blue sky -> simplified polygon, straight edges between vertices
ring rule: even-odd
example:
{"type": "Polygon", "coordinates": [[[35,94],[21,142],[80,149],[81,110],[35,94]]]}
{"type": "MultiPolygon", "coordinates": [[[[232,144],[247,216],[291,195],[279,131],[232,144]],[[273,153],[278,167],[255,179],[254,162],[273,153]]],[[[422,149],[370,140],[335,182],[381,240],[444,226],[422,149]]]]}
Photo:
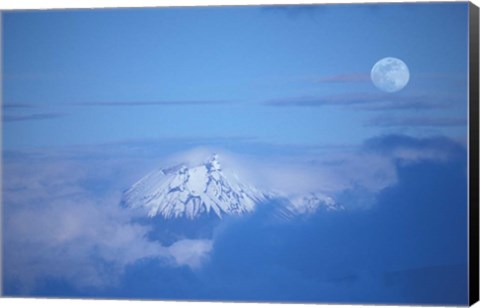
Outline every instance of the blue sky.
{"type": "Polygon", "coordinates": [[[238,7],[3,12],[3,199],[4,294],[11,296],[41,296],[157,299],[432,304],[466,305],[467,299],[467,53],[467,3],[238,7]],[[136,212],[120,206],[123,191],[153,169],[167,167],[173,161],[214,151],[221,154],[222,167],[235,169],[245,181],[259,188],[291,194],[318,192],[334,198],[345,210],[334,212],[322,211],[284,223],[273,223],[263,211],[223,222],[212,236],[176,236],[166,241],[155,232],[165,226],[153,219],[149,224],[136,212]],[[383,57],[398,57],[408,65],[411,79],[403,91],[384,93],[373,85],[369,76],[372,66],[383,57]]]}
{"type": "Polygon", "coordinates": [[[467,71],[467,5],[463,3],[443,4],[338,5],[294,7],[239,7],[52,11],[48,12],[4,12],[4,105],[4,145],[6,149],[100,143],[136,139],[218,137],[254,137],[262,142],[282,144],[358,144],[366,138],[384,132],[407,132],[414,135],[443,134],[459,138],[465,135],[467,71]],[[409,66],[411,80],[404,90],[388,95],[375,88],[368,77],[371,67],[380,59],[389,56],[400,58],[409,66]],[[362,108],[372,102],[381,103],[376,110],[362,108]],[[309,106],[301,105],[304,100],[313,101],[309,106]],[[397,124],[386,128],[384,122],[397,124]]]}

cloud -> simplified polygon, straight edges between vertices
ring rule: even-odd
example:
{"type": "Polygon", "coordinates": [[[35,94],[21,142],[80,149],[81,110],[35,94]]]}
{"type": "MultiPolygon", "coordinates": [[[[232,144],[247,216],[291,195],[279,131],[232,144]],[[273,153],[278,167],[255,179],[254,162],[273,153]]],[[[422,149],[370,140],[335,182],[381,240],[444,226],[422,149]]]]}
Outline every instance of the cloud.
{"type": "Polygon", "coordinates": [[[366,124],[369,126],[384,127],[420,127],[442,127],[463,126],[467,126],[467,119],[463,117],[434,117],[430,116],[422,117],[403,117],[383,116],[370,119],[366,124]]]}
{"type": "MultiPolygon", "coordinates": [[[[206,161],[213,153],[218,154],[223,171],[227,176],[234,176],[263,190],[289,195],[294,195],[315,192],[322,193],[333,197],[340,194],[350,191],[361,194],[366,204],[371,202],[376,194],[385,189],[395,185],[398,181],[398,164],[409,164],[427,161],[445,162],[453,158],[465,148],[460,144],[447,138],[435,137],[421,139],[412,137],[397,135],[386,135],[367,140],[360,145],[324,147],[320,146],[265,146],[265,149],[258,153],[228,151],[223,147],[201,147],[173,154],[163,160],[163,168],[181,163],[199,164],[206,161]]],[[[260,146],[251,144],[259,150],[260,146]]]]}
{"type": "Polygon", "coordinates": [[[1,106],[5,109],[15,109],[20,108],[18,109],[28,108],[32,108],[36,107],[32,104],[14,103],[5,103],[1,106]]]}
{"type": "Polygon", "coordinates": [[[22,73],[5,73],[3,77],[5,80],[32,81],[54,80],[69,78],[69,76],[64,74],[58,73],[33,72],[24,72],[22,73]]]}
{"type": "Polygon", "coordinates": [[[180,240],[168,247],[169,253],[174,257],[177,264],[182,265],[186,265],[192,268],[199,268],[205,261],[209,253],[212,249],[213,245],[213,240],[201,240],[183,239],[185,240],[180,240]]]}
{"type": "MultiPolygon", "coordinates": [[[[321,213],[311,216],[310,220],[280,225],[267,224],[261,215],[255,215],[228,225],[217,236],[210,263],[206,264],[202,282],[218,297],[236,300],[275,301],[295,301],[340,303],[417,303],[429,304],[438,303],[465,303],[467,299],[466,279],[468,275],[466,262],[467,244],[465,225],[467,214],[465,165],[467,156],[445,162],[424,160],[417,163],[398,167],[398,184],[379,192],[374,205],[367,211],[356,211],[321,213]],[[429,287],[419,288],[421,284],[429,287]],[[459,281],[452,285],[450,281],[459,281]]],[[[389,148],[394,139],[380,138],[375,141],[389,148]]],[[[406,138],[404,142],[429,143],[433,140],[410,140],[406,138]]]]}
{"type": "Polygon", "coordinates": [[[284,15],[290,18],[294,19],[302,17],[308,17],[312,19],[316,17],[318,12],[326,9],[325,6],[308,4],[303,4],[301,5],[266,5],[261,7],[261,11],[266,13],[279,14],[284,15]]]}
{"type": "Polygon", "coordinates": [[[135,101],[127,102],[129,101],[107,102],[85,102],[75,103],[71,105],[79,107],[100,106],[118,107],[145,106],[181,106],[188,105],[186,106],[195,105],[210,105],[227,104],[231,104],[233,101],[211,100],[204,100],[206,101],[198,100],[191,100],[177,101],[171,100],[173,101],[135,101]]]}
{"type": "MultiPolygon", "coordinates": [[[[290,194],[304,193],[318,190],[319,186],[322,186],[322,190],[326,190],[333,185],[323,186],[320,183],[327,183],[328,179],[321,180],[325,175],[317,173],[317,168],[311,166],[304,161],[310,158],[299,157],[294,154],[291,156],[283,157],[284,153],[279,155],[271,154],[276,151],[283,152],[288,151],[288,147],[268,147],[267,145],[265,150],[268,154],[264,156],[263,153],[250,153],[230,151],[220,146],[203,146],[201,147],[195,147],[187,151],[178,152],[168,156],[163,161],[163,167],[174,166],[180,164],[185,164],[191,166],[195,166],[203,163],[212,157],[213,154],[217,154],[223,173],[228,177],[235,178],[243,182],[253,185],[262,190],[290,194]]],[[[259,149],[258,145],[252,145],[259,149]]],[[[300,148],[300,153],[303,153],[300,148]]]]}
{"type": "Polygon", "coordinates": [[[461,159],[465,153],[465,148],[462,144],[445,137],[416,138],[403,135],[386,135],[369,139],[356,149],[349,151],[333,152],[317,159],[312,171],[321,175],[317,181],[324,188],[326,192],[332,194],[340,202],[346,202],[345,207],[369,207],[374,204],[378,194],[386,189],[398,185],[400,168],[407,165],[413,165],[424,162],[447,163],[452,160],[461,159]]]}
{"type": "Polygon", "coordinates": [[[3,235],[4,285],[7,291],[17,294],[30,294],[46,286],[50,280],[64,281],[78,289],[92,288],[105,289],[119,284],[126,267],[146,259],[156,260],[163,267],[189,267],[196,268],[206,261],[212,247],[208,240],[183,239],[168,246],[162,242],[149,237],[151,226],[136,222],[139,212],[120,207],[121,189],[125,182],[132,183],[130,162],[125,159],[121,162],[102,159],[71,159],[55,157],[49,158],[44,156],[39,158],[20,157],[16,158],[8,157],[3,165],[3,235]]]}
{"type": "MultiPolygon", "coordinates": [[[[189,300],[294,302],[311,303],[368,303],[387,304],[465,305],[467,298],[467,239],[465,235],[465,224],[467,213],[465,166],[466,158],[464,149],[453,147],[463,155],[449,161],[423,160],[415,164],[397,166],[397,185],[388,187],[378,193],[374,204],[366,211],[323,212],[311,216],[307,219],[295,219],[287,223],[273,223],[267,220],[261,211],[257,211],[252,215],[226,221],[217,231],[213,239],[213,249],[209,255],[209,261],[194,271],[170,270],[150,264],[139,263],[131,267],[125,279],[124,297],[143,296],[160,299],[189,300]]],[[[448,149],[453,145],[448,139],[419,139],[400,136],[377,137],[371,144],[365,144],[363,150],[377,151],[386,155],[397,141],[402,147],[415,146],[419,149],[431,146],[448,149]]],[[[353,197],[351,202],[359,202],[353,197]]]]}
{"type": "MultiPolygon", "coordinates": [[[[250,172],[265,184],[293,190],[329,187],[347,209],[340,212],[324,212],[287,223],[271,223],[260,210],[251,215],[223,221],[210,238],[178,237],[168,244],[154,236],[152,222],[139,220],[139,213],[118,206],[121,188],[132,183],[141,173],[140,161],[126,155],[116,156],[114,152],[100,157],[84,154],[76,156],[54,154],[7,155],[4,163],[4,286],[6,295],[67,296],[200,300],[335,302],[417,303],[461,304],[466,289],[463,283],[466,276],[464,224],[466,217],[466,192],[466,148],[444,137],[420,138],[398,135],[387,135],[370,139],[356,147],[297,147],[295,151],[287,147],[269,147],[267,153],[233,153],[216,148],[225,159],[225,165],[246,174],[250,172]],[[358,209],[363,201],[369,204],[368,211],[358,209]],[[71,288],[63,294],[58,286],[71,288]],[[429,285],[424,289],[410,286],[429,285]],[[425,230],[424,221],[430,222],[425,230]],[[451,281],[460,281],[452,286],[451,281]]],[[[176,157],[182,160],[198,160],[209,154],[211,149],[201,148],[176,157]]],[[[173,156],[156,157],[159,163],[167,163],[173,156]]],[[[192,225],[176,225],[180,229],[190,229],[192,225]]],[[[171,230],[160,221],[156,227],[171,230]]],[[[152,143],[136,144],[147,149],[152,143]]],[[[92,149],[82,149],[89,154],[92,149]]]]}
{"type": "Polygon", "coordinates": [[[37,114],[17,115],[4,115],[3,117],[3,121],[6,122],[31,121],[38,120],[45,120],[63,117],[67,116],[70,114],[62,113],[39,113],[37,114]]]}
{"type": "Polygon", "coordinates": [[[21,293],[31,292],[38,284],[42,284],[46,279],[63,279],[78,287],[104,287],[110,285],[115,285],[121,274],[124,266],[143,258],[152,257],[168,257],[167,250],[158,243],[146,241],[145,236],[148,230],[143,226],[129,223],[125,212],[120,211],[112,207],[106,207],[81,198],[66,198],[51,202],[47,205],[39,203],[33,206],[10,209],[6,205],[4,213],[5,219],[4,239],[5,237],[4,255],[6,283],[19,283],[22,287],[21,293]]]}
{"type": "Polygon", "coordinates": [[[416,138],[403,135],[386,135],[369,139],[364,143],[363,148],[366,153],[376,153],[388,157],[396,162],[407,163],[425,161],[430,161],[445,162],[454,159],[459,159],[465,154],[466,148],[464,144],[442,136],[423,138],[416,138]]]}
{"type": "Polygon", "coordinates": [[[388,94],[364,93],[347,93],[347,94],[327,96],[309,96],[286,98],[269,100],[263,103],[269,106],[278,107],[312,107],[335,106],[349,106],[364,110],[376,111],[389,110],[428,109],[447,108],[452,107],[453,100],[444,97],[439,98],[426,95],[408,96],[404,96],[388,94]]]}
{"type": "Polygon", "coordinates": [[[370,82],[370,78],[369,74],[359,73],[353,73],[349,74],[343,74],[337,75],[325,76],[314,78],[310,78],[311,81],[317,83],[335,83],[356,82],[370,82]]]}
{"type": "Polygon", "coordinates": [[[208,148],[211,154],[217,149],[221,149],[230,148],[235,151],[239,151],[254,148],[255,150],[263,146],[257,142],[257,138],[249,136],[232,135],[230,136],[213,136],[209,137],[201,136],[177,137],[141,138],[121,139],[102,143],[77,145],[49,148],[24,149],[6,150],[3,151],[4,158],[20,158],[33,160],[41,158],[46,159],[50,161],[56,159],[63,161],[63,159],[77,160],[80,159],[105,159],[110,162],[115,161],[127,160],[132,161],[132,165],[148,166],[152,167],[155,162],[170,163],[164,160],[173,153],[182,153],[184,154],[193,149],[208,148]]]}

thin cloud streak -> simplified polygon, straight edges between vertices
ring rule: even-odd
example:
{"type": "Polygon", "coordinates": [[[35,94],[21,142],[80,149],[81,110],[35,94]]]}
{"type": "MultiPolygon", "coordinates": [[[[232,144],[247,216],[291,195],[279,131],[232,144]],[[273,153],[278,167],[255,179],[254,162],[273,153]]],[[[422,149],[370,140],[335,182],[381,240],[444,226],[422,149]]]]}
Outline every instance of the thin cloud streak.
{"type": "Polygon", "coordinates": [[[192,101],[185,100],[187,101],[136,101],[114,102],[87,102],[75,103],[71,105],[79,107],[97,106],[120,107],[143,106],[167,106],[200,105],[215,105],[232,103],[232,101],[211,100],[203,101],[199,100],[199,101],[192,100],[192,101]]]}
{"type": "Polygon", "coordinates": [[[265,101],[265,105],[276,107],[312,107],[335,106],[353,106],[360,109],[375,111],[376,110],[394,110],[417,109],[428,109],[447,108],[452,106],[451,100],[443,98],[442,99],[425,95],[409,96],[402,96],[386,94],[366,93],[347,93],[349,94],[326,96],[308,96],[276,99],[265,101]]]}
{"type": "Polygon", "coordinates": [[[63,117],[68,115],[70,114],[62,113],[45,113],[41,114],[37,114],[19,115],[4,115],[3,120],[5,122],[15,122],[24,121],[41,120],[45,120],[63,117]]]}
{"type": "Polygon", "coordinates": [[[68,78],[68,75],[63,74],[59,73],[55,73],[35,72],[27,72],[23,73],[7,73],[3,75],[4,80],[21,81],[34,81],[51,80],[55,80],[68,78]]]}
{"type": "Polygon", "coordinates": [[[35,106],[31,104],[19,103],[6,103],[2,105],[3,109],[19,109],[30,108],[34,108],[35,106]]]}
{"type": "Polygon", "coordinates": [[[367,126],[382,127],[413,127],[411,126],[420,127],[449,127],[464,126],[468,124],[466,118],[460,117],[389,117],[385,116],[383,117],[377,117],[369,120],[366,124],[367,126]]]}
{"type": "Polygon", "coordinates": [[[317,83],[336,83],[357,82],[370,82],[370,77],[368,74],[356,73],[352,73],[350,74],[341,74],[337,75],[325,76],[315,78],[315,77],[310,78],[311,81],[317,83]]]}
{"type": "Polygon", "coordinates": [[[132,107],[139,106],[137,107],[150,106],[172,106],[217,105],[238,103],[237,101],[225,100],[174,100],[170,101],[113,101],[97,102],[93,101],[81,102],[37,103],[3,103],[3,109],[21,109],[32,108],[59,107],[132,107]]]}

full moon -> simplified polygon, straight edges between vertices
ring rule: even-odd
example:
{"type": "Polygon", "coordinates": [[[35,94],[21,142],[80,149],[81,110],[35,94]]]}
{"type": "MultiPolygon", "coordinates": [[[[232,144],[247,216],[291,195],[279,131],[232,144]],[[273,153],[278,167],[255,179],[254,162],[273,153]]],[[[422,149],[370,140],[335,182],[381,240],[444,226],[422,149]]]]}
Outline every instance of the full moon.
{"type": "Polygon", "coordinates": [[[407,84],[410,76],[408,67],[402,60],[395,58],[391,57],[387,57],[378,61],[373,67],[371,71],[371,79],[374,85],[379,89],[383,91],[391,93],[396,92],[404,88],[407,84]]]}

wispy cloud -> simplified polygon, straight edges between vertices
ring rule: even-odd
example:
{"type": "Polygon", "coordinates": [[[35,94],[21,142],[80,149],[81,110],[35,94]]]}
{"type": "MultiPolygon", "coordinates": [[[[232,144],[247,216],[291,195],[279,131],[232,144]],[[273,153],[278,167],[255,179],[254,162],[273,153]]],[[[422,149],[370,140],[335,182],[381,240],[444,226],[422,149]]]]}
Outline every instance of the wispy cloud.
{"type": "MultiPolygon", "coordinates": [[[[224,100],[163,100],[159,101],[103,101],[67,102],[47,103],[49,102],[23,103],[4,103],[2,106],[4,110],[12,110],[40,109],[62,107],[80,108],[87,107],[141,107],[164,106],[193,106],[216,105],[226,105],[240,103],[240,101],[224,100]]],[[[35,113],[37,114],[17,115],[4,115],[3,121],[7,122],[48,119],[69,115],[65,113],[35,113]]]]}
{"type": "Polygon", "coordinates": [[[168,246],[159,241],[149,239],[150,227],[134,221],[139,213],[120,207],[120,191],[118,182],[122,182],[122,176],[131,177],[124,170],[133,163],[124,159],[119,165],[115,160],[107,162],[103,160],[61,158],[57,156],[55,159],[29,159],[25,158],[9,159],[3,166],[3,175],[4,243],[4,279],[9,286],[16,285],[22,286],[18,293],[28,294],[50,279],[60,279],[78,288],[91,287],[102,288],[117,285],[126,267],[144,259],[154,260],[161,266],[169,268],[186,266],[193,268],[200,266],[212,248],[211,241],[207,239],[182,239],[168,246]]]}
{"type": "Polygon", "coordinates": [[[121,107],[142,106],[176,106],[189,105],[187,106],[196,105],[212,105],[227,104],[232,103],[232,101],[220,100],[167,100],[163,101],[123,101],[101,102],[81,102],[70,104],[77,107],[100,106],[121,107]]]}
{"type": "Polygon", "coordinates": [[[467,125],[467,119],[463,117],[428,117],[430,116],[422,117],[406,117],[384,116],[372,118],[365,124],[369,126],[384,127],[446,127],[463,126],[467,125]]]}
{"type": "Polygon", "coordinates": [[[5,73],[3,77],[5,80],[24,81],[38,81],[45,80],[64,79],[68,77],[69,76],[61,73],[57,73],[35,72],[24,72],[22,73],[5,73]]]}
{"type": "Polygon", "coordinates": [[[31,121],[34,120],[45,120],[63,117],[70,115],[67,113],[39,113],[37,114],[17,115],[4,115],[3,117],[3,121],[6,122],[31,121]]]}
{"type": "Polygon", "coordinates": [[[251,153],[231,152],[221,149],[202,148],[183,153],[178,153],[169,158],[171,165],[177,158],[178,162],[191,161],[198,157],[198,161],[204,160],[213,151],[220,155],[224,172],[233,172],[240,178],[262,189],[281,192],[287,194],[302,194],[312,192],[318,192],[334,196],[345,191],[356,189],[373,196],[380,191],[395,184],[398,180],[397,169],[397,163],[407,164],[425,160],[438,161],[446,161],[456,153],[461,152],[461,145],[447,138],[431,138],[421,139],[404,136],[389,135],[370,139],[360,145],[354,146],[330,147],[326,149],[319,147],[298,147],[298,151],[292,151],[289,146],[278,146],[270,150],[267,155],[260,155],[251,153]]]}
{"type": "Polygon", "coordinates": [[[36,107],[32,104],[20,103],[5,103],[1,106],[5,109],[19,109],[30,108],[34,108],[36,107]]]}
{"type": "MultiPolygon", "coordinates": [[[[68,153],[62,158],[54,148],[51,155],[9,155],[3,164],[4,176],[3,186],[5,279],[9,285],[17,283],[25,287],[20,293],[28,294],[40,283],[52,279],[59,279],[79,288],[86,287],[102,288],[114,285],[121,280],[127,267],[137,265],[147,260],[163,268],[187,267],[195,269],[201,266],[215,254],[217,238],[209,239],[195,239],[183,238],[169,246],[148,236],[152,230],[148,226],[137,222],[138,213],[119,206],[121,191],[144,173],[145,158],[121,156],[110,153],[110,158],[83,155],[72,157],[68,153]]],[[[421,139],[404,136],[384,136],[370,140],[355,148],[336,148],[325,154],[299,152],[293,155],[273,157],[261,154],[241,155],[221,153],[223,172],[238,171],[237,175],[246,182],[291,193],[311,191],[338,193],[355,190],[361,191],[366,207],[372,204],[371,199],[384,189],[394,185],[399,181],[398,162],[445,161],[454,155],[465,155],[462,147],[446,138],[435,138],[421,139]]],[[[175,155],[176,159],[181,159],[206,155],[205,151],[175,155]]],[[[169,156],[163,156],[161,162],[156,155],[154,166],[169,166],[169,156]]],[[[152,145],[138,143],[138,147],[147,148],[152,145]]],[[[91,154],[91,149],[79,149],[75,152],[86,151],[91,154]]],[[[354,195],[350,200],[358,200],[358,195],[354,195]]],[[[128,148],[135,153],[139,150],[128,148]]]]}
{"type": "Polygon", "coordinates": [[[456,157],[460,152],[463,156],[465,153],[465,145],[460,142],[444,137],[415,138],[403,135],[387,135],[369,139],[363,144],[363,151],[367,153],[376,153],[388,157],[392,160],[404,163],[409,163],[427,160],[443,162],[456,157]]]}
{"type": "Polygon", "coordinates": [[[370,82],[370,77],[368,74],[362,73],[351,73],[349,74],[341,74],[328,76],[312,77],[308,78],[309,81],[316,83],[335,83],[356,82],[370,82]]]}
{"type": "Polygon", "coordinates": [[[369,110],[393,110],[416,109],[424,109],[447,108],[452,106],[453,100],[445,97],[440,98],[427,95],[405,96],[387,94],[365,93],[346,93],[348,94],[325,96],[304,96],[300,97],[284,98],[270,100],[263,102],[267,105],[275,107],[312,107],[335,106],[352,106],[360,109],[369,110]]]}
{"type": "Polygon", "coordinates": [[[286,16],[290,18],[295,18],[304,17],[315,18],[317,13],[323,10],[325,10],[326,6],[307,4],[300,5],[270,5],[262,6],[261,11],[266,13],[281,14],[286,16]]]}

